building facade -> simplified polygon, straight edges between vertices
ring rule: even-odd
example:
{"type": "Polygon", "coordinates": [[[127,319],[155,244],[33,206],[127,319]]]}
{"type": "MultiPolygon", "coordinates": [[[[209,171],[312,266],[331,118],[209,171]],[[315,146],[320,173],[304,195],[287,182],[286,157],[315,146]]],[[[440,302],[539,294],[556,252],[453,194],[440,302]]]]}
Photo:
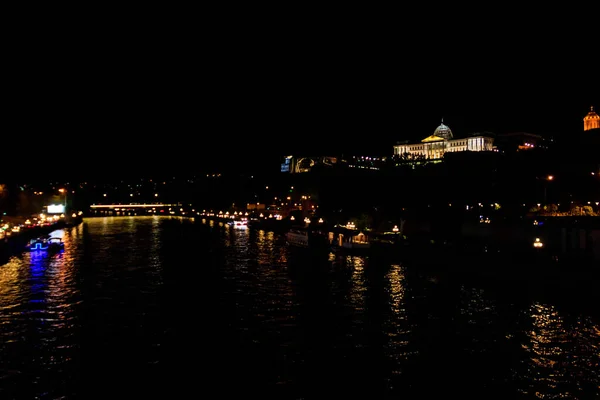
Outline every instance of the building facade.
{"type": "Polygon", "coordinates": [[[442,120],[441,124],[436,128],[433,134],[424,139],[419,143],[399,143],[394,146],[394,156],[408,156],[429,159],[441,159],[446,152],[477,151],[494,151],[494,138],[486,135],[476,135],[464,138],[459,138],[455,139],[451,130],[442,120]]]}

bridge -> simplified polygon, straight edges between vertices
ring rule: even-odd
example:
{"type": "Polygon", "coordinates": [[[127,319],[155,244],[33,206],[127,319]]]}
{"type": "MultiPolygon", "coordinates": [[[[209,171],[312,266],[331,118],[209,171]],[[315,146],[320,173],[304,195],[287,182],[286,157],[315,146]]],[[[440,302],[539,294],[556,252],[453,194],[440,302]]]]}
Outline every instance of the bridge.
{"type": "Polygon", "coordinates": [[[173,204],[161,203],[129,203],[127,204],[93,204],[89,206],[93,215],[150,215],[155,214],[168,215],[191,216],[196,211],[188,207],[184,207],[182,203],[173,204]]]}
{"type": "Polygon", "coordinates": [[[90,208],[95,209],[106,208],[111,209],[124,208],[128,209],[133,208],[153,208],[176,207],[180,207],[182,204],[173,204],[151,203],[132,203],[128,204],[94,204],[90,205],[90,208]]]}

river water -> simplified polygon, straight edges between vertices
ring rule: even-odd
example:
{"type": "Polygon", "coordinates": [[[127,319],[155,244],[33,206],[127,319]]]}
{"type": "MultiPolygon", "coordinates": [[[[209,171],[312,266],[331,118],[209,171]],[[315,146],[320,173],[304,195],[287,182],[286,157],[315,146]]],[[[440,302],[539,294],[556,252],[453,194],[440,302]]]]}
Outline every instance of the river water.
{"type": "Polygon", "coordinates": [[[312,255],[289,249],[282,235],[257,229],[237,229],[217,222],[169,217],[110,217],[85,219],[82,224],[52,233],[63,238],[66,247],[61,254],[18,254],[0,267],[0,399],[158,398],[266,398],[289,399],[354,398],[386,399],[406,398],[600,399],[600,318],[597,306],[578,302],[567,296],[537,297],[524,288],[483,284],[372,257],[333,253],[312,255]]]}

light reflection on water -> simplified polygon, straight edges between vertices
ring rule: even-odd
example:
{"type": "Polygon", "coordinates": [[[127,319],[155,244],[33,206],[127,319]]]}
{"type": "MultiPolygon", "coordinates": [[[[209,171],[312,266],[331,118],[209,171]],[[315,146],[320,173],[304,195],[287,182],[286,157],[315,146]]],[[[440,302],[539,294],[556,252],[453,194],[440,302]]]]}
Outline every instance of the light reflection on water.
{"type": "Polygon", "coordinates": [[[528,309],[523,311],[526,320],[530,324],[522,326],[526,340],[522,345],[525,356],[516,371],[516,376],[521,376],[521,392],[544,398],[554,399],[573,398],[586,398],[592,393],[599,395],[598,390],[600,371],[600,335],[598,335],[598,324],[593,322],[589,316],[578,316],[564,315],[551,305],[534,303],[528,309]]]}
{"type": "Polygon", "coordinates": [[[62,235],[66,247],[61,254],[47,255],[23,253],[0,267],[0,398],[11,398],[16,392],[26,398],[89,397],[99,386],[92,383],[100,380],[107,391],[128,388],[139,397],[142,386],[151,394],[171,392],[176,381],[183,394],[198,387],[218,388],[223,398],[235,398],[234,394],[257,395],[285,398],[356,397],[357,393],[369,391],[371,398],[441,398],[456,394],[481,398],[597,398],[600,394],[600,327],[597,315],[535,299],[462,282],[446,275],[421,271],[410,265],[389,262],[366,255],[313,253],[288,247],[282,234],[256,229],[237,229],[224,223],[168,217],[109,217],[86,220],[82,225],[55,233],[62,235]]]}
{"type": "Polygon", "coordinates": [[[411,349],[411,334],[413,330],[409,319],[405,297],[407,295],[405,269],[407,267],[397,264],[392,264],[386,274],[385,279],[384,290],[388,297],[389,313],[383,325],[384,333],[388,339],[386,346],[386,354],[392,361],[390,364],[390,375],[397,375],[402,373],[403,363],[416,353],[416,349],[411,349]]]}
{"type": "Polygon", "coordinates": [[[78,309],[82,300],[77,278],[75,263],[79,250],[78,240],[81,234],[81,226],[73,228],[52,232],[51,236],[61,237],[66,245],[64,251],[49,254],[34,252],[12,257],[9,262],[0,268],[0,353],[1,357],[0,362],[0,395],[5,388],[16,387],[26,382],[31,387],[61,386],[73,381],[75,373],[75,363],[79,353],[78,335],[81,325],[81,315],[78,309]]]}

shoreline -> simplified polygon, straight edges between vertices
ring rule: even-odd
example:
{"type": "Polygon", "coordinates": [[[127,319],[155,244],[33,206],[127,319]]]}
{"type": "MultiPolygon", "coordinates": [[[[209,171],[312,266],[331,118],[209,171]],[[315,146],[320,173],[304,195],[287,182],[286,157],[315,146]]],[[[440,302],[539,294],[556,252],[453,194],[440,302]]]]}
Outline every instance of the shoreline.
{"type": "Polygon", "coordinates": [[[78,216],[67,220],[63,220],[44,226],[37,226],[24,229],[0,240],[0,263],[5,263],[12,256],[19,254],[23,252],[27,243],[29,240],[56,230],[79,225],[83,221],[83,217],[78,216]]]}

